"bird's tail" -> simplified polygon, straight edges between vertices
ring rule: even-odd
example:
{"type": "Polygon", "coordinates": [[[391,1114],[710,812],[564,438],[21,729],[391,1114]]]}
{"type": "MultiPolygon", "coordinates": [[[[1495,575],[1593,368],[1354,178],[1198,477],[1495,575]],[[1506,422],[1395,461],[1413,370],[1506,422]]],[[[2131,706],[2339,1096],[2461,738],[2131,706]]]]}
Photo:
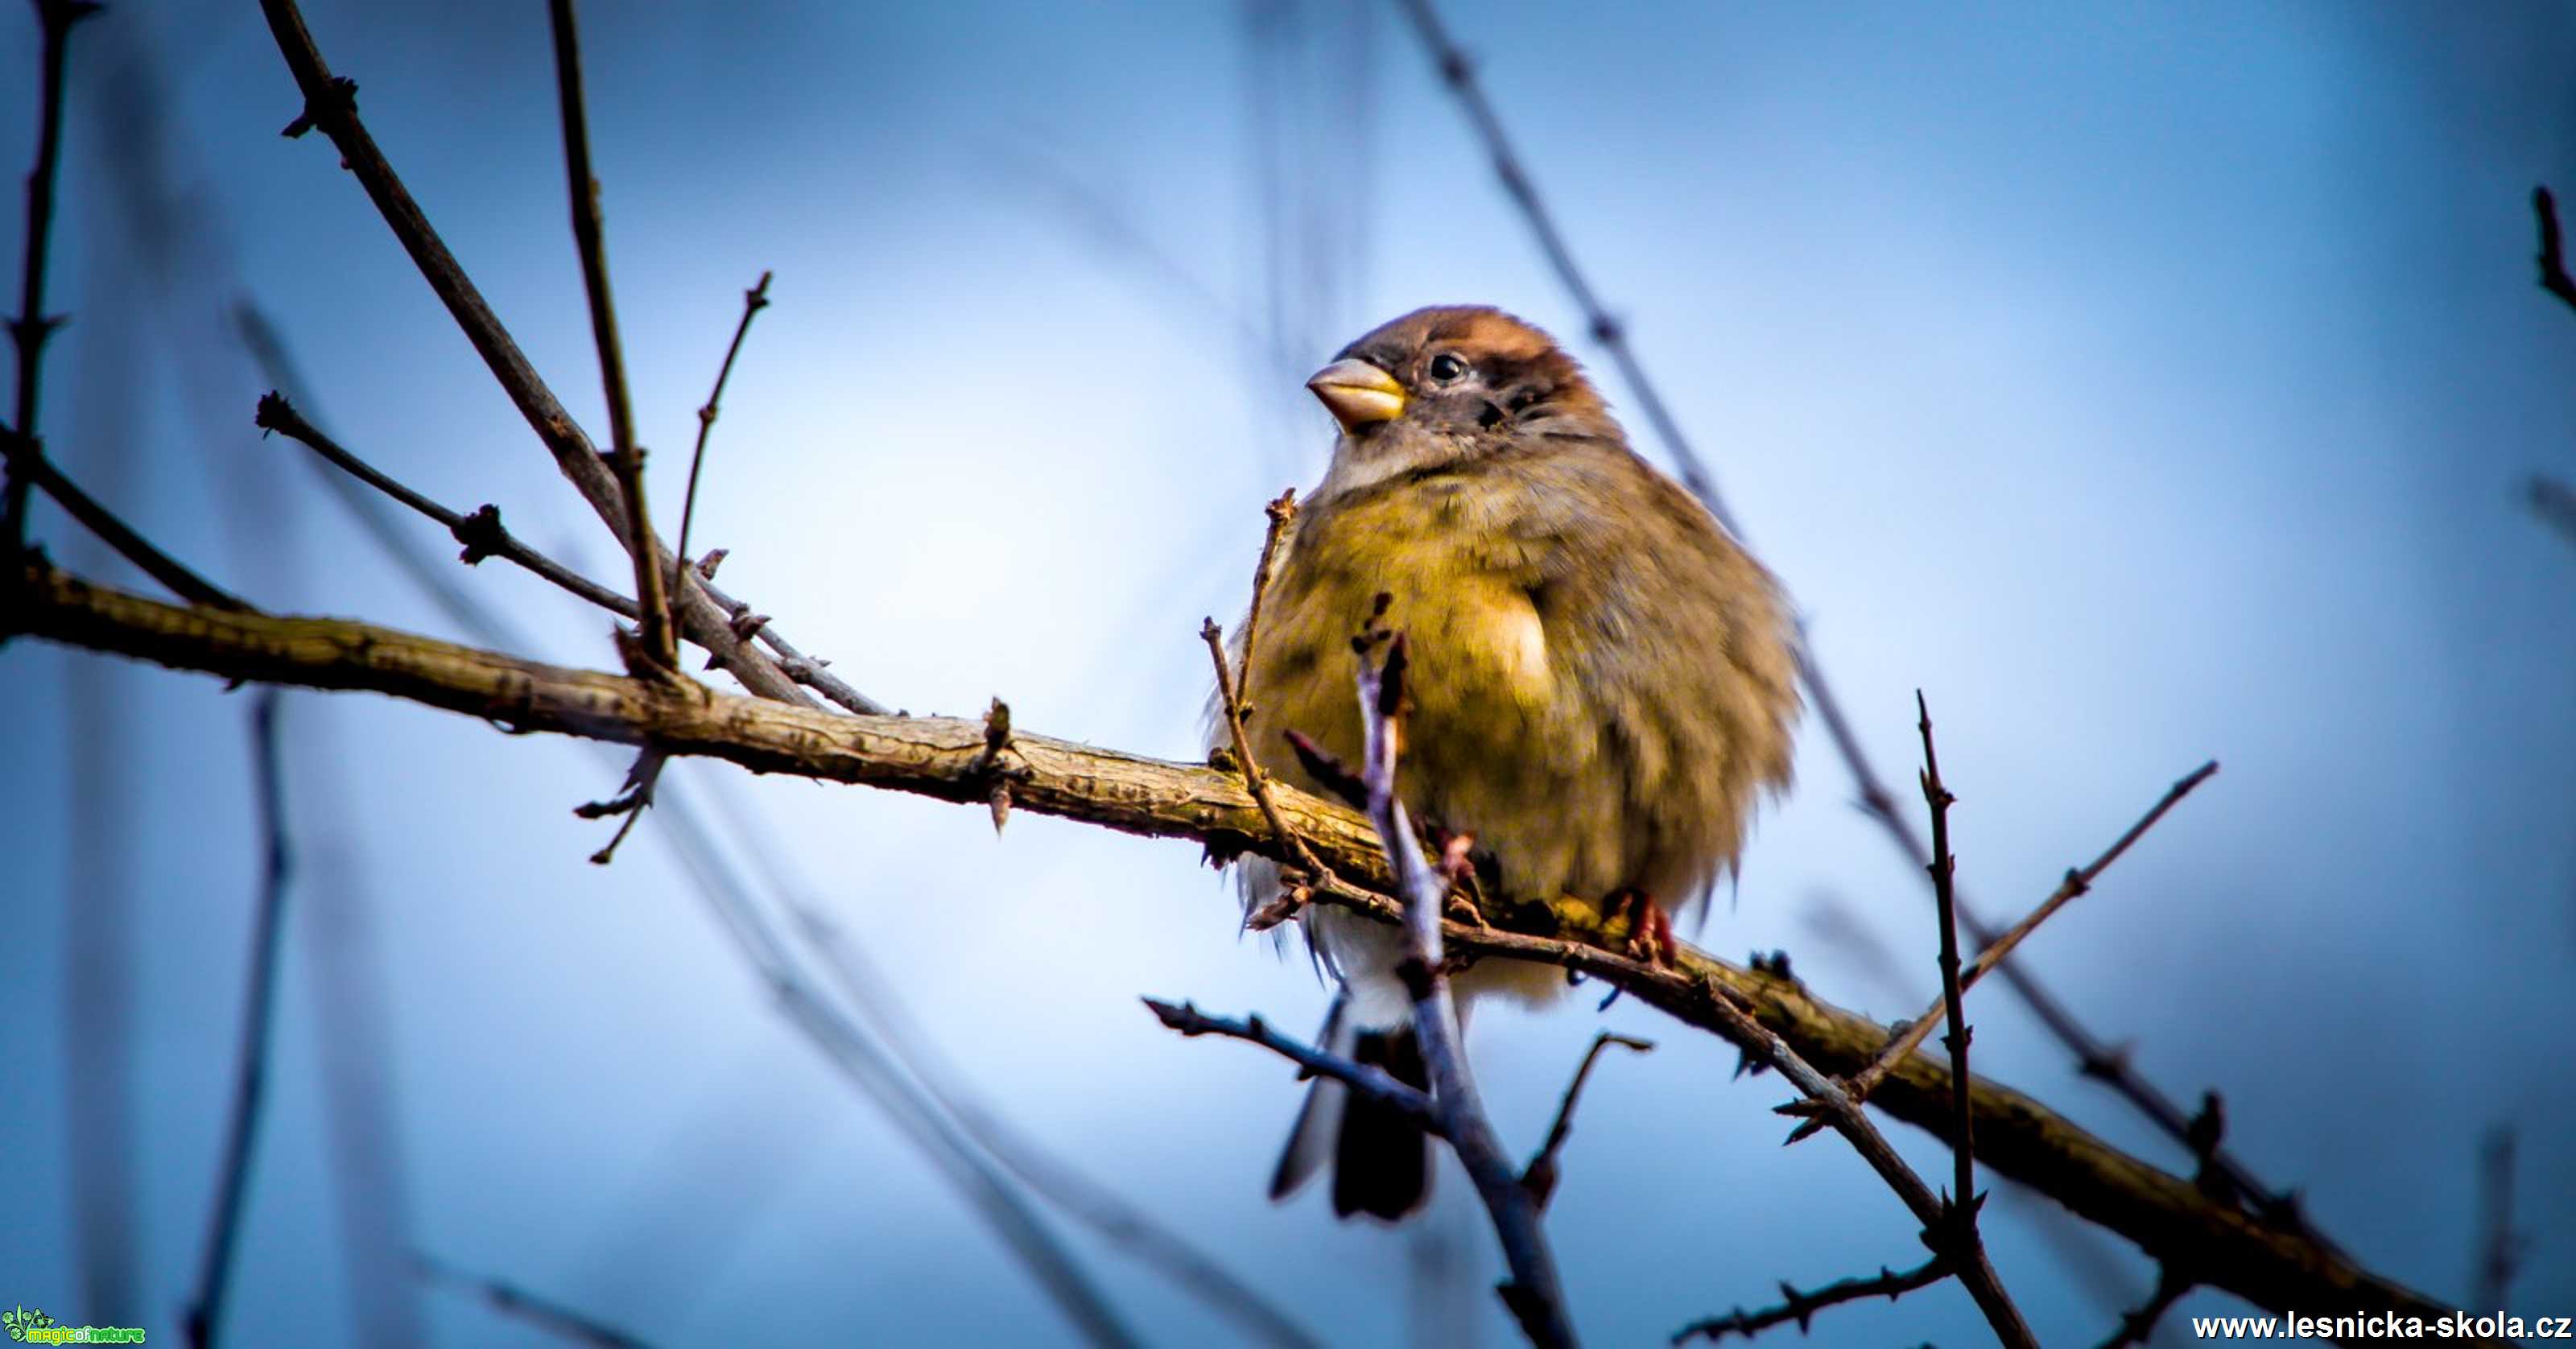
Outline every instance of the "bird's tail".
{"type": "MultiPolygon", "coordinates": [[[[1330,1157],[1334,1166],[1333,1205],[1339,1218],[1364,1213],[1390,1222],[1402,1219],[1423,1205],[1430,1188],[1429,1140],[1419,1125],[1397,1108],[1356,1094],[1334,1078],[1316,1077],[1274,1173],[1270,1197],[1279,1201],[1293,1194],[1330,1157]]],[[[1383,1069],[1399,1081],[1427,1091],[1427,1071],[1411,1025],[1366,1030],[1349,1024],[1346,994],[1336,998],[1317,1041],[1331,1053],[1383,1069]]]]}

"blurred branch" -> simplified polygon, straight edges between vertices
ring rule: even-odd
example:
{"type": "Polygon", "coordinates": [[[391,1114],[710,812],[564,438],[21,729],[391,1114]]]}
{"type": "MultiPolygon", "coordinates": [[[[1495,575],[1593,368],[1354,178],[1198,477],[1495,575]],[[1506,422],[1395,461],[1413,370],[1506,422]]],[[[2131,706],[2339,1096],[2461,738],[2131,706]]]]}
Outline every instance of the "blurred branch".
{"type": "Polygon", "coordinates": [[[277,719],[281,701],[279,690],[269,686],[258,693],[251,707],[252,753],[256,799],[263,846],[263,868],[251,939],[251,959],[233,1092],[209,1236],[186,1315],[186,1336],[201,1349],[218,1342],[233,1255],[242,1219],[264,1093],[286,898],[293,873],[293,856],[285,815],[285,798],[277,719]]]}
{"type": "MultiPolygon", "coordinates": [[[[611,429],[610,465],[617,478],[625,510],[625,542],[632,559],[639,616],[639,643],[644,660],[655,670],[677,671],[674,621],[656,552],[657,537],[650,523],[644,472],[645,452],[637,440],[606,258],[597,182],[590,160],[577,27],[573,0],[550,0],[549,4],[573,231],[579,255],[611,429]]],[[[638,797],[639,804],[649,801],[649,790],[638,797]]]]}
{"type": "Polygon", "coordinates": [[[2576,544],[2576,488],[2547,475],[2533,475],[2528,488],[2530,506],[2544,523],[2552,527],[2572,544],[2576,544]]]}
{"type": "MultiPolygon", "coordinates": [[[[1498,179],[1531,228],[1549,262],[1583,314],[1591,336],[1604,346],[1673,459],[1683,481],[1729,532],[1741,540],[1747,537],[1726,505],[1711,474],[1671,414],[1628,343],[1624,325],[1604,307],[1509,140],[1467,54],[1451,39],[1431,0],[1398,0],[1432,57],[1436,71],[1461,106],[1492,159],[1498,179]]],[[[2186,1141],[2188,1118],[2172,1100],[2136,1073],[2123,1053],[2096,1037],[2025,967],[2006,967],[2005,982],[2075,1057],[2083,1074],[2104,1082],[2178,1142],[2186,1141]]],[[[1879,823],[1915,867],[1927,865],[1926,846],[1876,772],[1814,655],[1803,629],[1795,650],[1800,681],[1854,779],[1862,809],[1879,823]]],[[[2267,1218],[2291,1225],[2314,1238],[2290,1197],[2270,1190],[2234,1157],[2221,1152],[2215,1163],[2267,1218]]],[[[1958,895],[1957,921],[1981,947],[1994,944],[1994,933],[1958,895]]]]}
{"type": "Polygon", "coordinates": [[[43,312],[65,103],[68,36],[79,21],[98,12],[102,6],[83,0],[34,0],[40,31],[39,126],[35,162],[27,181],[27,222],[22,254],[21,312],[9,325],[16,356],[15,409],[10,423],[17,435],[0,439],[7,463],[6,485],[0,485],[0,554],[13,555],[24,546],[28,492],[34,481],[20,461],[36,450],[42,350],[62,319],[43,312]]]}
{"type": "MultiPolygon", "coordinates": [[[[313,43],[294,0],[261,0],[263,14],[306,103],[303,110],[284,130],[292,138],[317,128],[328,136],[422,274],[570,482],[629,551],[659,566],[662,552],[658,539],[631,537],[625,493],[584,432],[561,405],[444,244],[357,116],[355,81],[333,77],[313,43]]],[[[688,638],[717,656],[721,665],[756,695],[811,706],[814,700],[779,665],[734,631],[733,619],[708,597],[692,593],[682,607],[680,620],[688,638]]]]}
{"type": "Polygon", "coordinates": [[[2120,1324],[2099,1349],[2126,1349],[2130,1346],[2146,1346],[2152,1340],[2156,1326],[2175,1304],[2195,1286],[2190,1279],[2176,1273],[2174,1265],[2168,1264],[2160,1267],[2155,1288],[2144,1303],[2137,1308],[2123,1313],[2120,1324]]]}
{"type": "Polygon", "coordinates": [[[2522,1257],[2524,1238],[2514,1227],[2513,1200],[2516,1136],[2511,1126],[2499,1124],[2488,1133],[2480,1148],[2480,1211],[2476,1293],[2471,1305],[2481,1312],[2502,1312],[2522,1257]]]}
{"type": "Polygon", "coordinates": [[[817,907],[789,897],[786,902],[809,944],[823,957],[825,969],[846,998],[860,1009],[891,1053],[911,1071],[931,1100],[956,1120],[960,1128],[997,1161],[1061,1211],[1169,1277],[1189,1293],[1260,1340],[1287,1349],[1315,1349],[1318,1342],[1252,1286],[1241,1281],[1160,1222],[1006,1124],[1002,1118],[969,1097],[950,1069],[886,991],[887,982],[817,907]]]}
{"type": "Polygon", "coordinates": [[[447,1283],[477,1295],[500,1313],[572,1341],[602,1349],[649,1349],[647,1343],[594,1317],[501,1279],[473,1274],[416,1252],[413,1257],[415,1269],[425,1278],[447,1283]]]}
{"type": "MultiPolygon", "coordinates": [[[[33,636],[237,679],[374,691],[487,719],[511,730],[555,732],[628,745],[648,739],[676,755],[720,758],[755,770],[862,784],[983,807],[990,788],[984,725],[974,719],[853,717],[531,662],[358,622],[184,609],[85,582],[38,564],[27,569],[18,624],[33,636]]],[[[2080,1216],[2125,1235],[2152,1256],[2207,1265],[2216,1285],[2273,1310],[2333,1307],[2441,1316],[2441,1304],[2370,1272],[2300,1232],[2260,1222],[2179,1178],[2126,1155],[2025,1096],[1981,1079],[1970,1090],[1982,1157],[1992,1171],[2043,1191],[2080,1216]]],[[[1576,897],[1493,915],[1493,926],[1446,923],[1444,941],[1470,953],[1542,962],[1602,979],[1690,1024],[1721,1033],[1742,1047],[1762,1046],[1728,998],[1741,998],[1763,1033],[1788,1040],[1823,1072],[1858,1072],[1891,1040],[1884,1026],[1812,999],[1793,979],[1746,971],[1683,945],[1671,967],[1650,966],[1603,947],[1599,910],[1576,897]]],[[[1019,807],[1149,837],[1178,837],[1284,860],[1258,808],[1233,775],[1020,732],[1004,752],[1019,807]]],[[[1376,834],[1359,815],[1277,783],[1277,807],[1339,879],[1316,897],[1385,923],[1402,918],[1376,834]]],[[[1952,1118],[1948,1069],[1921,1055],[1892,1068],[1872,1101],[1897,1118],[1942,1135],[1952,1118]]]]}
{"type": "Polygon", "coordinates": [[[1821,1309],[1878,1295],[1894,1300],[1940,1281],[1949,1273],[1944,1257],[1937,1255],[1922,1265],[1899,1274],[1883,1266],[1875,1277],[1844,1279],[1804,1293],[1784,1280],[1779,1285],[1784,1301],[1780,1306],[1749,1312],[1740,1307],[1725,1315],[1693,1323],[1672,1334],[1671,1343],[1678,1346],[1695,1337],[1703,1337],[1715,1344],[1733,1333],[1753,1340],[1764,1330],[1795,1321],[1803,1335],[1810,1332],[1812,1316],[1821,1309]]]}
{"type": "Polygon", "coordinates": [[[2553,193],[2545,186],[2535,186],[2532,199],[2536,219],[2539,248],[2537,260],[2540,286],[2571,306],[2576,308],[2576,280],[2567,271],[2560,223],[2553,193]]]}

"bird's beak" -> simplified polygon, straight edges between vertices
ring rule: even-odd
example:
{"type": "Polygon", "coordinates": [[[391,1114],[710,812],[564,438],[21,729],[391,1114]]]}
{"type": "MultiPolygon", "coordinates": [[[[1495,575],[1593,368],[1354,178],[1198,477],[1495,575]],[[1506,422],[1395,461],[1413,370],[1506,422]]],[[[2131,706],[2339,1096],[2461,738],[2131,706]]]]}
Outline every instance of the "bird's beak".
{"type": "Polygon", "coordinates": [[[1306,384],[1348,433],[1365,426],[1392,420],[1402,415],[1407,403],[1403,389],[1388,372],[1369,362],[1355,358],[1337,361],[1314,374],[1306,384]]]}

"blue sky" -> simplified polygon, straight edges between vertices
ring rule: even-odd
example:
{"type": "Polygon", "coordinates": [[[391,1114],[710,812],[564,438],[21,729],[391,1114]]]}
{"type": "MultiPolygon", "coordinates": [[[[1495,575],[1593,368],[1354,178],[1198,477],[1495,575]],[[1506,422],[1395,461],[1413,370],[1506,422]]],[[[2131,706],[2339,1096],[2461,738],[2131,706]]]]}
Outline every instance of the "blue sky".
{"type": "MultiPolygon", "coordinates": [[[[2517,501],[2532,471],[2576,477],[2576,316],[2532,286],[2531,184],[2576,185],[2576,24],[2561,7],[1919,7],[1450,6],[1536,178],[1761,552],[1792,589],[1871,752],[1902,780],[1919,686],[1939,719],[1963,879],[1989,915],[2018,913],[2203,758],[2224,770],[2022,956],[2176,1096],[2223,1090],[2239,1152],[2372,1267],[2443,1297],[2470,1290],[2478,1136],[2517,1123],[2530,1254],[2517,1311],[2576,1305],[2568,972],[2576,956],[2576,554],[2517,501]]],[[[1267,497],[1319,474],[1330,425],[1294,386],[1348,336],[1423,302],[1497,302],[1601,361],[1396,14],[1310,1],[1280,8],[1294,60],[1255,61],[1236,6],[593,6],[585,27],[596,154],[637,406],[665,504],[745,285],[777,276],[728,393],[694,537],[733,550],[723,579],[865,691],[910,710],[970,714],[1003,695],[1023,728],[1175,757],[1192,752],[1205,681],[1198,620],[1239,610],[1267,497]],[[1273,236],[1306,251],[1273,301],[1273,236]],[[1265,124],[1289,187],[1260,173],[1265,124]]],[[[570,807],[614,790],[615,763],[378,698],[299,696],[286,704],[300,854],[270,1107],[239,1271],[234,1324],[291,1343],[340,1341],[381,1301],[339,1259],[348,1231],[398,1212],[413,1245],[599,1312],[658,1342],[763,1336],[1058,1343],[1072,1333],[963,1206],[776,1013],[646,823],[611,869],[570,807]],[[399,1206],[343,1203],[332,1179],[352,1136],[392,1162],[399,1206]]],[[[227,307],[247,295],[281,326],[326,426],[396,476],[610,574],[609,547],[325,145],[277,137],[298,101],[252,6],[121,5],[80,33],[52,306],[74,316],[49,362],[44,430],[60,460],[168,546],[261,604],[457,633],[249,413],[268,383],[228,337],[227,307]]],[[[1021,1125],[1271,1288],[1333,1342],[1438,1341],[1446,1297],[1487,1344],[1509,1335],[1480,1290],[1497,1263],[1454,1175],[1438,1216],[1464,1280],[1424,1292],[1419,1244],[1261,1194],[1297,1088],[1256,1051],[1161,1032],[1138,993],[1306,1023],[1324,1002],[1305,967],[1235,938],[1230,888],[1176,847],[1024,816],[997,841],[981,811],[690,766],[678,781],[747,809],[973,1082],[1021,1125]]],[[[0,648],[2,818],[1,1062],[22,1106],[0,1114],[14,1220],[0,1228],[0,1301],[78,1308],[67,1094],[104,1070],[66,1042],[73,999],[112,999],[130,1023],[133,1305],[77,1314],[173,1333],[204,1232],[257,873],[241,694],[22,640],[0,648]],[[120,882],[75,866],[73,797],[100,794],[120,882]]],[[[1532,1146],[1596,1022],[1663,1042],[1597,1075],[1550,1222],[1591,1337],[1634,1343],[1733,1305],[1913,1256],[1912,1224],[1852,1157],[1824,1143],[1781,1152],[1774,1080],[1731,1081],[1732,1052],[1638,1007],[1482,1022],[1479,1067],[1506,1139],[1532,1146]]],[[[313,4],[312,29],[432,218],[576,416],[604,426],[565,207],[542,7],[313,4]]],[[[1784,946],[1824,997],[1893,1018],[1933,991],[1929,906],[1814,734],[1704,941],[1723,954],[1784,946]]],[[[2113,1319],[2046,1203],[2004,1187],[1992,1213],[1994,1259],[2047,1343],[2099,1341],[2113,1319]]],[[[1981,1066],[2163,1166],[2182,1162],[1997,992],[1971,998],[1981,1066]]],[[[567,663],[612,664],[604,621],[494,563],[457,576],[567,663]]],[[[1082,1232],[1066,1238],[1154,1343],[1220,1340],[1227,1326],[1082,1232]]],[[[1951,1288],[1835,1313],[1831,1342],[1977,1342],[1975,1310],[1951,1288]]],[[[409,1287],[414,1324],[439,1343],[541,1342],[449,1290],[409,1287]]],[[[0,61],[0,152],[32,144],[32,60],[0,61]]],[[[45,513],[56,556],[125,577],[45,513]]],[[[2152,1272],[2105,1242],[2133,1298],[2152,1272]]]]}

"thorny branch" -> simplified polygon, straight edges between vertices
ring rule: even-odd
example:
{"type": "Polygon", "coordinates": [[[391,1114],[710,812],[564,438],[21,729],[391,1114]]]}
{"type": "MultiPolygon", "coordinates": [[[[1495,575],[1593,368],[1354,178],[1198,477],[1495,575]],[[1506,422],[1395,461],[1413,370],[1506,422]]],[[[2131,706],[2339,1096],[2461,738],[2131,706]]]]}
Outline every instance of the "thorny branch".
{"type": "MultiPolygon", "coordinates": [[[[1997,966],[2049,917],[2077,897],[2088,892],[2095,880],[2191,791],[2218,771],[2218,764],[2212,760],[2179,780],[2137,821],[2087,866],[2070,870],[2055,891],[2013,927],[1989,940],[1961,975],[1960,987],[1964,991],[1997,966]]],[[[1946,995],[1897,1033],[1877,1059],[1850,1080],[1854,1098],[1866,1100],[1900,1060],[1911,1054],[1946,1017],[1948,1004],[1946,995]]],[[[2222,1155],[2214,1146],[2205,1151],[2195,1146],[2188,1123],[2181,1134],[2185,1144],[2212,1164],[2222,1155]]]]}
{"type": "Polygon", "coordinates": [[[31,466],[23,463],[37,452],[41,357],[47,341],[62,320],[43,311],[65,103],[68,36],[77,23],[102,7],[87,0],[35,0],[41,35],[39,127],[35,163],[27,182],[27,220],[22,257],[20,315],[9,324],[16,355],[15,409],[10,423],[16,434],[0,438],[0,456],[7,460],[6,486],[0,486],[0,552],[12,556],[24,546],[28,492],[34,484],[31,466]]]}
{"type": "MultiPolygon", "coordinates": [[[[175,606],[85,582],[33,561],[26,567],[13,624],[31,636],[235,679],[380,692],[517,728],[633,745],[648,740],[677,755],[719,758],[759,771],[862,784],[983,806],[990,782],[970,769],[985,744],[982,724],[963,719],[848,716],[702,690],[682,698],[615,675],[550,666],[354,621],[256,615],[175,606]]],[[[2328,1306],[2438,1317],[2446,1306],[2367,1270],[2302,1232],[2262,1222],[2105,1143],[2027,1097],[1982,1079],[1971,1086],[1981,1155],[1990,1170],[2038,1189],[2078,1216],[2127,1236],[2152,1257],[2204,1264],[2214,1285],[2274,1311],[2328,1306]]],[[[1749,1048],[1787,1037],[1827,1071],[1859,1072],[1891,1039],[1884,1026],[1820,1002],[1786,976],[1745,971],[1683,944],[1670,967],[1651,967],[1604,947],[1598,909],[1572,896],[1482,925],[1449,922],[1443,939],[1470,954],[1537,961],[1607,981],[1642,1001],[1749,1048]]],[[[1013,736],[1019,807],[1146,836],[1184,838],[1286,860],[1235,776],[1204,766],[1166,763],[1020,731],[1013,736]]],[[[1377,921],[1398,921],[1388,863],[1367,820],[1331,803],[1277,784],[1278,809],[1339,878],[1316,897],[1377,921]]],[[[1871,1099],[1885,1112],[1940,1135],[1950,1127],[1948,1068],[1919,1054],[1896,1063],[1871,1099]]]]}
{"type": "MultiPolygon", "coordinates": [[[[1720,494],[1713,478],[1646,376],[1627,339],[1625,327],[1601,302],[1503,129],[1499,116],[1477,79],[1473,62],[1448,34],[1432,0],[1399,0],[1432,58],[1437,73],[1459,103],[1489,154],[1500,183],[1529,225],[1549,263],[1585,317],[1590,335],[1606,349],[1673,458],[1682,480],[1730,534],[1746,538],[1720,494]]],[[[2179,1143],[2186,1138],[2187,1116],[2169,1097],[2134,1071],[2124,1053],[2096,1037],[2027,967],[2010,965],[2003,971],[2006,982],[2074,1056],[2083,1074],[2104,1082],[2179,1143]]],[[[1878,776],[1802,632],[1796,650],[1798,674],[1819,717],[1854,778],[1861,806],[1918,867],[1926,862],[1925,845],[1878,776]]],[[[2292,1198],[2264,1187],[2241,1162],[2221,1151],[2213,1161],[2239,1193],[2249,1196],[2267,1219],[2288,1224],[2312,1237],[2292,1198]]],[[[1958,922],[1979,945],[1992,945],[1996,935],[1963,900],[1957,907],[1958,922]]]]}
{"type": "Polygon", "coordinates": [[[1954,902],[1956,860],[1949,843],[1949,810],[1955,799],[1941,779],[1928,704],[1918,688],[1916,697],[1924,760],[1920,781],[1931,819],[1932,859],[1928,867],[1934,884],[1940,945],[1938,961],[1949,1028],[1944,1044],[1950,1055],[1954,1109],[1954,1135],[1951,1140],[1954,1174],[1945,1243],[1963,1269],[1985,1258],[1976,1219],[1981,1202],[1974,1189],[1973,1135],[1974,1115],[1969,1099],[1971,1029],[1964,1017],[1954,902]]]}
{"type": "Polygon", "coordinates": [[[1794,1322],[1803,1334],[1810,1332],[1813,1314],[1828,1307],[1881,1295],[1892,1301],[1947,1278],[1949,1271],[1944,1256],[1936,1255],[1922,1265],[1898,1274],[1883,1266],[1875,1277],[1843,1279],[1804,1293],[1785,1280],[1778,1284],[1784,1299],[1781,1305],[1751,1312],[1740,1307],[1724,1315],[1697,1321],[1672,1334],[1671,1343],[1678,1346],[1697,1336],[1716,1344],[1731,1334],[1753,1339],[1766,1329],[1794,1322]]]}

